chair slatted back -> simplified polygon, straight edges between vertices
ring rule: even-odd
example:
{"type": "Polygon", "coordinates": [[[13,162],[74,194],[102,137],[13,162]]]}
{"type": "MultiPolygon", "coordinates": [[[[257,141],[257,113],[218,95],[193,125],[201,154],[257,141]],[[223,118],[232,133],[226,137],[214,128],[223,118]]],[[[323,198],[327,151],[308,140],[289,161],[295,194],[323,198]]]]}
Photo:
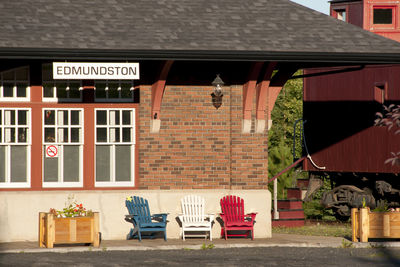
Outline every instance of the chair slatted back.
{"type": "Polygon", "coordinates": [[[223,213],[225,214],[227,221],[236,222],[244,222],[244,202],[242,198],[235,196],[230,195],[223,197],[220,201],[222,212],[223,213]]]}
{"type": "Polygon", "coordinates": [[[183,221],[186,223],[200,222],[204,222],[204,218],[205,216],[204,212],[205,202],[203,197],[192,195],[188,195],[181,199],[181,203],[183,215],[183,221]]]}
{"type": "Polygon", "coordinates": [[[148,202],[147,200],[137,196],[132,196],[132,201],[126,200],[126,206],[130,215],[134,215],[138,216],[139,223],[140,222],[146,223],[150,223],[152,222],[148,202]]]}

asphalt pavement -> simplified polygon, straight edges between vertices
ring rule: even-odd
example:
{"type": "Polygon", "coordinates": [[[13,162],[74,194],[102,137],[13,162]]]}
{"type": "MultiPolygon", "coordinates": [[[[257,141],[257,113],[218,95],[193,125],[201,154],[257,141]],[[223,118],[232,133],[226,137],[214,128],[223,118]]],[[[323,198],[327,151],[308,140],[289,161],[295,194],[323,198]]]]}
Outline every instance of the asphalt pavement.
{"type": "Polygon", "coordinates": [[[85,245],[54,245],[54,248],[43,248],[39,247],[38,242],[12,242],[0,243],[0,253],[33,253],[56,252],[62,253],[71,252],[106,251],[133,251],[137,250],[141,251],[150,250],[199,250],[207,248],[252,248],[275,247],[332,248],[374,248],[379,247],[396,248],[400,248],[400,241],[394,240],[362,243],[358,242],[352,242],[347,239],[339,237],[315,236],[311,236],[288,234],[273,234],[271,238],[255,238],[254,240],[243,238],[230,238],[227,240],[216,238],[212,241],[199,238],[191,238],[184,241],[180,239],[170,239],[165,242],[162,238],[152,239],[145,239],[140,242],[137,240],[102,240],[99,248],[85,245]]]}

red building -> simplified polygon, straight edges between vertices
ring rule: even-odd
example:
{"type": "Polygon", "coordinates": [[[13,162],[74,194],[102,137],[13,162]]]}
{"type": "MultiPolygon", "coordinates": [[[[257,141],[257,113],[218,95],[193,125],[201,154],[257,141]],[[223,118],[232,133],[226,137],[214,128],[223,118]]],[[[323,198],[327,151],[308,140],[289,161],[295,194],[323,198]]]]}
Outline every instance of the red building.
{"type": "Polygon", "coordinates": [[[330,12],[331,16],[362,28],[369,31],[400,42],[400,18],[399,13],[400,4],[398,1],[390,0],[374,0],[370,1],[360,0],[331,0],[330,12]]]}
{"type": "MultiPolygon", "coordinates": [[[[348,217],[350,213],[350,207],[356,207],[360,205],[364,197],[372,200],[369,204],[373,207],[380,201],[386,200],[392,205],[396,206],[400,205],[398,198],[394,197],[392,187],[399,189],[400,184],[397,176],[400,172],[400,167],[383,163],[390,157],[391,153],[400,149],[400,143],[395,135],[384,127],[373,126],[377,112],[383,112],[382,104],[400,103],[400,67],[396,65],[374,66],[361,64],[349,69],[340,68],[307,70],[306,74],[313,74],[321,72],[328,75],[308,78],[304,79],[304,119],[307,121],[304,126],[308,151],[316,164],[309,161],[304,163],[305,170],[311,171],[315,175],[327,175],[336,183],[336,187],[324,197],[323,202],[327,207],[331,207],[337,211],[339,217],[348,217]],[[387,188],[382,192],[381,187],[387,188]]],[[[346,0],[331,1],[331,16],[394,40],[400,41],[399,9],[400,5],[397,1],[384,1],[380,0],[366,1],[346,0]]]]}

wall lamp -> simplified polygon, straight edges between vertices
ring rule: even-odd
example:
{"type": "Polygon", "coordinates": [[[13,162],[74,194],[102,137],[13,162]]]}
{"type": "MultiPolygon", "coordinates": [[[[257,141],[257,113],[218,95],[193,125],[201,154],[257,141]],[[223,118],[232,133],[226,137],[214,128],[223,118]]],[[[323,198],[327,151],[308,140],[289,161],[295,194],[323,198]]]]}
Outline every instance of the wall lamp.
{"type": "Polygon", "coordinates": [[[223,95],[222,90],[222,85],[224,85],[224,83],[220,77],[218,73],[212,84],[214,87],[214,92],[211,94],[212,98],[212,102],[213,106],[217,109],[222,105],[222,99],[223,95]]]}

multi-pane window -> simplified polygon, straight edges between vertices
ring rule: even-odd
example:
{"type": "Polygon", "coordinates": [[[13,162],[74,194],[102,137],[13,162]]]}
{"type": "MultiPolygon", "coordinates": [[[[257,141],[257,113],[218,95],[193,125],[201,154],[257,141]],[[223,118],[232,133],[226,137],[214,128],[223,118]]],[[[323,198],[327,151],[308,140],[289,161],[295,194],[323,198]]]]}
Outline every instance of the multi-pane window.
{"type": "Polygon", "coordinates": [[[30,96],[29,95],[30,92],[29,87],[29,67],[23,67],[19,68],[13,69],[1,72],[0,75],[1,82],[0,89],[0,101],[29,101],[30,96]]]}
{"type": "Polygon", "coordinates": [[[0,188],[7,188],[30,187],[30,163],[31,133],[31,113],[30,109],[20,108],[1,108],[0,111],[0,188]]]}
{"type": "Polygon", "coordinates": [[[373,12],[373,24],[384,24],[388,25],[393,24],[393,16],[394,8],[392,7],[374,7],[373,12]]]}
{"type": "Polygon", "coordinates": [[[96,173],[95,186],[134,186],[135,160],[135,109],[96,109],[95,123],[96,127],[95,141],[96,149],[95,158],[96,156],[96,173]]]}
{"type": "Polygon", "coordinates": [[[111,102],[109,101],[118,102],[128,102],[133,100],[133,82],[129,82],[117,81],[113,82],[109,81],[95,81],[95,97],[96,101],[101,102],[111,102]]]}
{"type": "Polygon", "coordinates": [[[43,182],[43,187],[71,187],[82,186],[82,163],[83,129],[83,109],[58,109],[50,108],[48,109],[43,109],[43,182]]]}
{"type": "Polygon", "coordinates": [[[44,64],[42,67],[43,94],[43,101],[58,101],[69,102],[67,101],[75,102],[80,102],[82,98],[82,86],[81,81],[71,80],[65,80],[57,81],[53,80],[52,68],[52,64],[44,64]]]}

